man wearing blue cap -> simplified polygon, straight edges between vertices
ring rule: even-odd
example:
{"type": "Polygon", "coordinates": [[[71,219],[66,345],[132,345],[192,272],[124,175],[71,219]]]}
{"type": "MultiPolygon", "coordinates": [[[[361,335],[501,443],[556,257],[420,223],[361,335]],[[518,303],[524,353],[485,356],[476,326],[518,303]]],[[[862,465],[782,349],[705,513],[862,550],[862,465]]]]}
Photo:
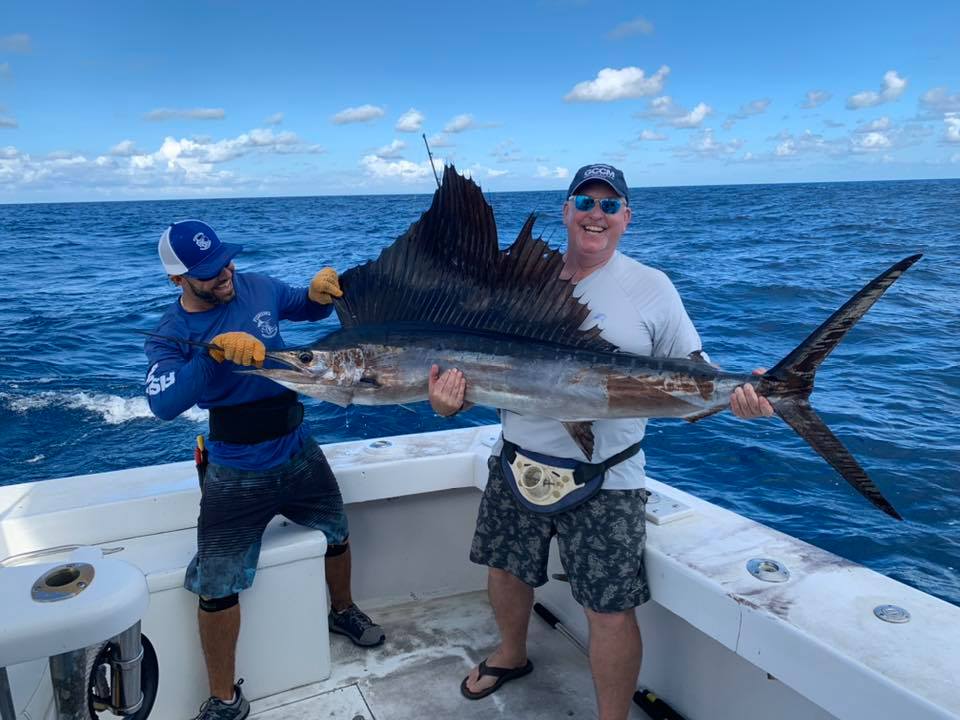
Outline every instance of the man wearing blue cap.
{"type": "Polygon", "coordinates": [[[202,705],[197,720],[241,720],[249,715],[249,704],[235,680],[235,653],[240,624],[238,593],[253,585],[263,530],[276,514],[324,532],[327,538],[326,577],[330,592],[330,631],[348,636],[355,644],[368,647],[383,643],[384,631],[354,604],[351,597],[348,525],[338,484],[318,444],[309,435],[296,394],[265,378],[234,372],[240,366],[262,366],[267,349],[283,349],[279,321],[318,321],[331,315],[333,298],[342,296],[336,271],[328,267],[318,272],[307,288],[295,288],[262,274],[237,272],[232,261],[243,247],[222,242],[210,225],[193,219],[174,223],[163,232],[158,249],[166,274],[181,290],[179,298],[166,310],[155,333],[218,346],[221,350],[208,350],[152,337],[144,345],[150,367],[144,385],[152,412],[163,420],[173,419],[194,405],[210,410],[209,464],[203,475],[197,552],[187,570],[184,586],[199,597],[199,626],[212,696],[202,705]]]}
{"type": "MultiPolygon", "coordinates": [[[[646,419],[601,419],[593,422],[594,453],[587,459],[560,421],[501,410],[502,436],[488,464],[490,472],[480,508],[470,557],[473,562],[488,566],[488,591],[501,635],[500,645],[461,682],[461,694],[474,701],[496,692],[503,684],[533,671],[527,652],[527,631],[535,588],[546,583],[550,539],[556,534],[561,558],[575,599],[584,607],[590,631],[589,652],[600,720],[626,720],[641,664],[642,644],[634,609],[649,599],[643,556],[645,525],[644,455],[640,447],[646,419]],[[520,484],[501,460],[529,452],[552,468],[598,469],[602,482],[567,509],[542,508],[536,513],[519,501],[515,492],[520,484]]],[[[569,236],[561,276],[577,284],[575,293],[591,310],[585,327],[600,326],[602,337],[628,353],[659,357],[705,357],[699,337],[671,281],[663,272],[641,264],[616,250],[632,216],[628,188],[621,170],[601,163],[580,167],[569,186],[561,213],[569,236]]],[[[467,378],[456,368],[440,374],[434,365],[429,376],[430,401],[436,413],[449,417],[462,409],[467,378]]],[[[773,415],[773,408],[748,385],[731,396],[731,409],[743,418],[773,415]]]]}

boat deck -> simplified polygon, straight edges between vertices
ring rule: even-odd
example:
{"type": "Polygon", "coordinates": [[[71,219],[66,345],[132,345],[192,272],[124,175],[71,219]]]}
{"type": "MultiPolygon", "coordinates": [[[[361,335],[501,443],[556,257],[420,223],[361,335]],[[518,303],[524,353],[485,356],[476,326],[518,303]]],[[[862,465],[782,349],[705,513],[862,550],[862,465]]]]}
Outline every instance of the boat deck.
{"type": "MultiPolygon", "coordinates": [[[[367,611],[387,630],[387,642],[381,647],[369,650],[356,647],[346,638],[332,635],[332,675],[327,680],[254,701],[251,716],[260,720],[288,720],[332,718],[350,720],[408,720],[427,718],[456,718],[460,720],[500,718],[550,719],[563,718],[579,719],[596,718],[594,691],[587,658],[575,644],[535,615],[530,619],[529,652],[536,669],[530,675],[504,685],[498,692],[476,702],[462,698],[458,685],[474,665],[497,645],[497,628],[484,591],[422,601],[417,601],[367,611]]],[[[640,719],[648,717],[634,706],[629,717],[640,719]]]]}

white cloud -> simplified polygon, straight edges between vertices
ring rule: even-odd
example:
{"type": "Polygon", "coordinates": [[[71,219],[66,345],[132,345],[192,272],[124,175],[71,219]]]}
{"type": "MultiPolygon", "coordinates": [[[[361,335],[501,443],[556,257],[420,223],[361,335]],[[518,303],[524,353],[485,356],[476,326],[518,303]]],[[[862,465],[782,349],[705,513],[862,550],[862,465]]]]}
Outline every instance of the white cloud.
{"type": "Polygon", "coordinates": [[[852,148],[854,152],[872,152],[891,149],[892,143],[887,134],[882,132],[873,131],[859,134],[851,139],[852,148]]]}
{"type": "Polygon", "coordinates": [[[809,130],[797,135],[784,131],[770,139],[777,143],[771,154],[772,159],[787,158],[797,155],[808,155],[819,154],[834,158],[839,158],[869,154],[883,155],[924,142],[934,133],[927,125],[913,123],[897,126],[885,116],[864,124],[849,132],[844,136],[828,139],[809,130]]]}
{"type": "Polygon", "coordinates": [[[784,130],[772,139],[778,141],[773,151],[772,159],[785,159],[804,154],[823,153],[830,155],[835,155],[846,152],[847,140],[827,141],[820,135],[806,129],[798,136],[784,130]]]}
{"type": "Polygon", "coordinates": [[[945,141],[952,143],[960,143],[960,112],[951,112],[944,115],[944,123],[946,124],[945,141]]]}
{"type": "Polygon", "coordinates": [[[494,128],[499,126],[498,123],[477,122],[471,114],[460,114],[450,120],[443,129],[442,134],[455,134],[471,130],[486,128],[494,128]]]}
{"type": "MultiPolygon", "coordinates": [[[[361,159],[360,164],[366,171],[368,175],[376,179],[397,179],[403,182],[416,182],[426,178],[434,178],[429,161],[418,163],[402,159],[394,160],[382,158],[376,155],[367,155],[361,159]]],[[[443,171],[444,159],[434,158],[433,166],[438,173],[443,171]]]]}
{"type": "Polygon", "coordinates": [[[224,109],[214,108],[174,109],[166,108],[159,108],[151,111],[145,114],[144,118],[149,121],[163,121],[173,119],[216,120],[221,120],[225,118],[225,113],[224,109]]]}
{"type": "Polygon", "coordinates": [[[180,160],[188,160],[209,165],[228,162],[255,152],[265,152],[283,154],[317,154],[325,151],[318,146],[303,145],[293,132],[275,133],[268,129],[255,129],[236,137],[217,141],[182,138],[178,140],[168,136],[164,141],[159,151],[152,156],[156,159],[174,163],[180,160]]]}
{"type": "Polygon", "coordinates": [[[892,126],[892,122],[888,116],[883,116],[879,118],[858,127],[855,131],[857,133],[867,133],[877,131],[884,131],[889,130],[892,126]]]}
{"type": "Polygon", "coordinates": [[[428,145],[432,148],[454,147],[455,143],[451,140],[447,134],[443,133],[439,133],[432,136],[428,139],[428,145]]]}
{"type": "Polygon", "coordinates": [[[26,34],[20,33],[0,37],[0,52],[19,53],[27,53],[31,52],[31,37],[26,34]]]}
{"type": "Polygon", "coordinates": [[[670,96],[659,96],[650,101],[648,111],[639,114],[643,116],[665,117],[666,118],[679,116],[685,114],[686,110],[674,102],[670,96]]]}
{"type": "Polygon", "coordinates": [[[821,90],[811,90],[806,92],[804,101],[800,107],[806,109],[812,109],[818,107],[829,100],[833,96],[829,92],[821,90]]]}
{"type": "Polygon", "coordinates": [[[689,157],[694,156],[704,158],[717,158],[730,157],[736,154],[744,144],[743,140],[736,139],[726,142],[720,142],[715,139],[713,129],[705,128],[691,138],[687,146],[675,149],[675,155],[682,157],[689,157]]]}
{"type": "Polygon", "coordinates": [[[667,123],[679,128],[693,128],[698,127],[705,117],[712,113],[712,108],[701,101],[690,113],[683,107],[676,103],[668,96],[661,96],[651,100],[647,110],[640,113],[635,113],[635,117],[646,118],[657,118],[663,123],[667,123]]]}
{"type": "Polygon", "coordinates": [[[268,126],[273,126],[278,125],[282,123],[284,118],[284,113],[278,112],[271,115],[264,120],[264,124],[268,126]]]}
{"type": "Polygon", "coordinates": [[[446,125],[443,130],[444,133],[459,133],[476,127],[476,124],[472,115],[468,114],[460,114],[449,121],[446,125]]]}
{"type": "Polygon", "coordinates": [[[552,169],[545,166],[541,165],[537,167],[536,177],[543,178],[565,179],[569,177],[569,172],[568,168],[557,166],[552,169]]]}
{"type": "Polygon", "coordinates": [[[12,72],[9,63],[0,63],[0,78],[8,79],[12,77],[12,72]]]}
{"type": "Polygon", "coordinates": [[[347,108],[335,114],[331,119],[334,124],[343,124],[365,122],[373,121],[383,116],[385,112],[383,108],[368,104],[360,106],[347,108]]]}
{"type": "Polygon", "coordinates": [[[648,129],[644,129],[640,134],[639,139],[643,141],[664,141],[668,139],[667,136],[648,129]]]}
{"type": "Polygon", "coordinates": [[[695,108],[685,115],[674,118],[668,122],[675,127],[682,128],[698,128],[706,116],[712,113],[712,108],[701,101],[695,108]]]}
{"type": "Polygon", "coordinates": [[[768,108],[772,101],[768,98],[763,98],[761,99],[754,100],[742,106],[739,111],[735,116],[739,118],[744,118],[763,113],[768,108]]]}
{"type": "Polygon", "coordinates": [[[724,129],[730,129],[738,121],[765,112],[771,103],[770,98],[761,98],[763,99],[754,100],[746,104],[742,105],[739,111],[729,116],[723,124],[724,129]]]}
{"type": "Polygon", "coordinates": [[[789,157],[797,154],[796,142],[791,139],[778,144],[775,150],[775,155],[778,157],[789,157]]]}
{"type": "Polygon", "coordinates": [[[394,158],[399,157],[401,153],[407,146],[406,142],[396,139],[394,139],[391,143],[376,150],[375,154],[382,158],[394,158]]]}
{"type": "Polygon", "coordinates": [[[568,102],[606,102],[655,95],[661,92],[665,81],[670,72],[669,66],[663,65],[654,75],[647,77],[642,69],[635,67],[626,67],[621,69],[605,68],[599,71],[595,80],[579,82],[563,99],[568,102]]]}
{"type": "Polygon", "coordinates": [[[414,108],[411,108],[401,115],[398,119],[395,126],[395,130],[399,132],[420,132],[424,119],[424,115],[414,108]]]}
{"type": "Polygon", "coordinates": [[[846,105],[848,109],[859,109],[876,106],[899,98],[907,87],[908,82],[905,78],[901,78],[895,70],[890,70],[883,75],[883,86],[879,92],[871,91],[862,91],[849,97],[846,105]]]}
{"type": "Polygon", "coordinates": [[[124,140],[111,148],[109,155],[117,157],[129,157],[141,153],[136,149],[134,141],[130,140],[124,140]]]}
{"type": "Polygon", "coordinates": [[[609,32],[609,37],[615,39],[620,39],[631,36],[640,34],[649,35],[653,33],[654,27],[652,23],[644,18],[639,17],[633,20],[621,23],[609,32]]]}
{"type": "Polygon", "coordinates": [[[138,151],[130,140],[120,141],[109,153],[92,158],[77,153],[57,152],[44,157],[34,157],[11,146],[0,152],[0,185],[5,191],[28,190],[32,193],[62,193],[69,188],[90,196],[112,196],[211,195],[262,186],[262,178],[239,176],[221,166],[243,156],[298,153],[311,154],[323,152],[321,147],[304,143],[292,133],[276,133],[268,129],[255,129],[235,137],[218,140],[166,137],[155,152],[138,151]]]}
{"type": "Polygon", "coordinates": [[[929,114],[938,115],[942,113],[955,112],[960,112],[960,92],[950,96],[948,89],[944,87],[936,87],[922,94],[919,100],[920,107],[929,114]]]}
{"type": "Polygon", "coordinates": [[[484,177],[488,179],[499,177],[508,174],[508,171],[490,168],[479,164],[476,164],[471,167],[459,171],[466,177],[477,179],[484,177]]]}
{"type": "Polygon", "coordinates": [[[8,116],[0,116],[0,128],[4,128],[13,129],[18,128],[18,124],[15,118],[8,116]]]}

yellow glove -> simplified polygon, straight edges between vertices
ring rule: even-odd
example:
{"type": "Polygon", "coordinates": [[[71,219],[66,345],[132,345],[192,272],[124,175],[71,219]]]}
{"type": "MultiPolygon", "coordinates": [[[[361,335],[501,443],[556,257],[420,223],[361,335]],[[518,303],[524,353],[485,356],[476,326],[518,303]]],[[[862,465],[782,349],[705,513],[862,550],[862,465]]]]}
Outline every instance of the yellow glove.
{"type": "Polygon", "coordinates": [[[321,304],[328,304],[332,303],[334,297],[340,298],[343,294],[339,284],[337,271],[330,267],[326,267],[316,274],[310,284],[308,296],[311,301],[321,304]]]}
{"type": "Polygon", "coordinates": [[[243,332],[227,332],[212,338],[211,343],[217,345],[224,350],[209,349],[209,354],[218,362],[222,362],[226,359],[239,365],[254,365],[260,368],[264,363],[266,348],[262,342],[250,334],[243,332]]]}

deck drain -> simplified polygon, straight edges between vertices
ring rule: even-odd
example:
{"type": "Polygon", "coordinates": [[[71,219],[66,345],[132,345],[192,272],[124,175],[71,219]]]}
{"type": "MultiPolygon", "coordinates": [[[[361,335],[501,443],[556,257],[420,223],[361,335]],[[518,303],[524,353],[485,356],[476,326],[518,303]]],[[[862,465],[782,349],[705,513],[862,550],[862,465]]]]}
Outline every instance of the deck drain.
{"type": "Polygon", "coordinates": [[[760,558],[753,558],[748,561],[746,567],[749,573],[761,581],[777,583],[784,582],[789,579],[789,572],[784,564],[774,559],[760,558]]]}

